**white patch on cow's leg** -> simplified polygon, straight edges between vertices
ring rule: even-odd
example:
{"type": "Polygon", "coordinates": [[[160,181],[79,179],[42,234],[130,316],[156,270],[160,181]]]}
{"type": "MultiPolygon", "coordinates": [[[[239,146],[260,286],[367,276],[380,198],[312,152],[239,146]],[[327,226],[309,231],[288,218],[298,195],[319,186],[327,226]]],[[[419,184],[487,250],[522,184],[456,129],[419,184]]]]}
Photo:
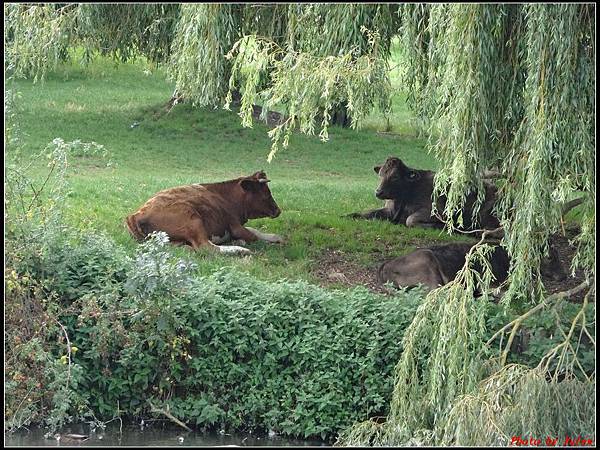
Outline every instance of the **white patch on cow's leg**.
{"type": "Polygon", "coordinates": [[[211,236],[210,241],[215,244],[221,244],[227,242],[231,239],[231,235],[229,231],[225,231],[225,233],[222,237],[218,236],[215,235],[211,236]]]}
{"type": "Polygon", "coordinates": [[[216,247],[218,247],[220,252],[223,253],[229,254],[240,253],[250,254],[252,252],[248,249],[243,247],[233,245],[227,246],[220,246],[220,245],[216,247]]]}
{"type": "Polygon", "coordinates": [[[248,227],[246,227],[246,229],[256,236],[259,239],[267,242],[274,243],[281,243],[285,242],[283,238],[283,237],[280,236],[275,234],[263,233],[255,229],[248,227]]]}

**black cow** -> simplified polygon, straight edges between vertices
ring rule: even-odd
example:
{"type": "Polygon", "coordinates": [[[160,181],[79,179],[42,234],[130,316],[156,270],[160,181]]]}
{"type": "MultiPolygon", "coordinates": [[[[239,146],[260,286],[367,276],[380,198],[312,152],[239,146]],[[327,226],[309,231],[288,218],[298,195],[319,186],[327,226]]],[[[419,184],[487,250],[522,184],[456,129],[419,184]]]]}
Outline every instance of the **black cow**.
{"type": "MultiPolygon", "coordinates": [[[[388,220],[394,223],[403,224],[407,226],[442,227],[444,223],[437,217],[432,215],[432,197],[435,172],[410,168],[403,163],[398,157],[388,157],[383,166],[375,166],[374,171],[380,176],[380,183],[375,192],[376,197],[385,201],[385,207],[363,213],[352,213],[349,217],[358,218],[388,220]]],[[[463,212],[463,224],[465,229],[471,229],[476,226],[489,229],[496,229],[499,225],[498,219],[491,214],[496,198],[496,189],[492,184],[485,182],[486,195],[478,215],[478,223],[474,224],[471,219],[476,196],[473,192],[468,196],[463,212]]],[[[441,213],[444,209],[446,201],[445,196],[440,196],[436,204],[437,210],[441,213]]]]}
{"type": "MultiPolygon", "coordinates": [[[[418,249],[406,255],[386,261],[378,268],[377,276],[380,283],[390,282],[396,287],[413,287],[421,284],[433,289],[446,284],[454,279],[459,270],[464,266],[467,254],[474,244],[470,243],[452,243],[449,244],[418,249]]],[[[491,253],[489,260],[496,283],[502,283],[507,279],[510,263],[509,257],[505,249],[500,246],[496,246],[491,253]]],[[[563,280],[566,276],[559,258],[558,253],[554,247],[550,246],[550,257],[542,259],[541,274],[554,280],[563,280]]]]}

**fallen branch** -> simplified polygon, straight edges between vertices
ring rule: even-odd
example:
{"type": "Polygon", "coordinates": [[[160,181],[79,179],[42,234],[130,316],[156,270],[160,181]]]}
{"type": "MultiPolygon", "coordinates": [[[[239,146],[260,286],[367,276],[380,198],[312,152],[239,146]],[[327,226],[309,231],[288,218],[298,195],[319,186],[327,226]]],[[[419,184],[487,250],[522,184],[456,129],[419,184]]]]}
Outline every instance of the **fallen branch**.
{"type": "Polygon", "coordinates": [[[155,407],[150,401],[151,400],[147,400],[147,402],[150,406],[151,407],[151,411],[154,412],[159,413],[164,415],[176,424],[191,432],[192,430],[184,423],[175,417],[170,413],[166,410],[155,407]]]}
{"type": "MultiPolygon", "coordinates": [[[[503,226],[500,226],[494,229],[485,229],[463,230],[459,229],[455,227],[452,227],[452,232],[457,232],[457,233],[470,235],[471,234],[482,234],[482,239],[489,237],[493,239],[501,239],[504,237],[504,233],[503,226]],[[494,236],[497,232],[500,236],[494,236]]],[[[445,224],[445,220],[437,211],[434,216],[443,223],[445,224]]]]}
{"type": "Polygon", "coordinates": [[[563,217],[572,209],[581,204],[585,201],[585,197],[581,197],[576,199],[575,199],[568,202],[563,205],[561,212],[561,217],[563,217]]]}

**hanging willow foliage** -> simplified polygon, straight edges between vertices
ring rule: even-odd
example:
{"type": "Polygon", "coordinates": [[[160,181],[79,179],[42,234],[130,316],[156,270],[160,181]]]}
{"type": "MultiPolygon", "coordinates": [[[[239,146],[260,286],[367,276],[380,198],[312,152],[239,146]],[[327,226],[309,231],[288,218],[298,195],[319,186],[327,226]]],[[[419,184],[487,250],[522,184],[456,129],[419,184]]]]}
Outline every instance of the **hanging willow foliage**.
{"type": "Polygon", "coordinates": [[[177,91],[194,104],[200,106],[214,106],[221,105],[227,91],[229,75],[229,64],[225,57],[235,41],[239,38],[241,18],[241,5],[223,4],[186,4],[181,6],[180,17],[172,46],[172,56],[169,72],[170,79],[175,82],[177,91]]]}
{"type": "MultiPolygon", "coordinates": [[[[233,62],[226,107],[229,108],[232,90],[243,87],[240,115],[244,126],[252,127],[252,104],[263,102],[263,114],[270,109],[284,109],[287,119],[268,133],[274,142],[267,159],[270,163],[280,144],[286,148],[291,134],[297,125],[300,131],[310,135],[314,134],[318,121],[320,126],[319,136],[326,142],[332,109],[343,102],[352,114],[352,127],[356,128],[360,120],[370,112],[374,103],[378,101],[382,110],[389,110],[390,88],[386,60],[368,55],[353,57],[352,52],[339,56],[316,57],[311,54],[282,49],[272,41],[255,36],[247,36],[236,42],[228,56],[233,62]],[[260,80],[268,69],[272,85],[259,91],[260,80]]],[[[378,36],[372,36],[372,49],[377,46],[378,36]]]]}
{"type": "MultiPolygon", "coordinates": [[[[578,344],[585,335],[595,346],[593,332],[586,330],[596,305],[587,301],[594,291],[590,289],[569,330],[561,330],[562,342],[548,352],[536,368],[505,365],[510,346],[524,319],[544,310],[560,315],[560,298],[593,285],[595,241],[594,201],[595,197],[594,139],[595,97],[595,25],[592,5],[480,5],[408,5],[403,14],[403,30],[414,42],[407,52],[417,55],[408,71],[413,105],[430,125],[430,148],[443,164],[436,181],[436,195],[447,195],[446,216],[460,209],[467,193],[478,188],[481,171],[495,166],[504,178],[500,185],[501,200],[497,211],[505,231],[503,245],[508,249],[512,262],[505,302],[534,306],[494,335],[492,340],[483,344],[482,305],[473,298],[466,266],[454,282],[429,294],[402,341],[405,349],[396,369],[395,388],[388,418],[361,423],[340,434],[339,445],[508,445],[513,435],[565,437],[565,434],[595,436],[595,376],[585,373],[578,359],[578,344]],[[577,192],[584,197],[582,229],[573,266],[585,268],[586,281],[570,292],[545,298],[539,270],[551,234],[559,230],[563,204],[577,192]],[[498,357],[490,360],[485,357],[498,340],[502,340],[498,357]]],[[[485,293],[489,278],[479,280],[485,293]]]]}
{"type": "Polygon", "coordinates": [[[505,301],[520,297],[536,302],[544,294],[539,279],[540,260],[547,253],[548,237],[559,229],[563,204],[579,191],[585,194],[583,225],[576,265],[592,267],[595,187],[594,150],[595,75],[594,18],[591,5],[534,6],[530,5],[408,5],[403,12],[403,30],[410,61],[407,78],[412,108],[430,124],[430,149],[443,164],[436,177],[435,196],[446,195],[445,212],[449,229],[461,224],[460,212],[469,192],[476,191],[480,202],[484,195],[480,174],[489,168],[497,168],[504,178],[498,212],[507,233],[506,245],[515,263],[512,272],[512,287],[505,301]],[[539,189],[539,186],[553,186],[553,189],[539,189]]]}
{"type": "Polygon", "coordinates": [[[507,365],[490,377],[483,381],[474,393],[465,395],[456,401],[441,432],[440,445],[478,446],[505,446],[511,442],[513,436],[530,436],[543,438],[542,445],[547,445],[544,438],[553,437],[559,441],[557,445],[565,445],[565,436],[580,436],[593,437],[595,430],[593,421],[589,419],[595,415],[595,382],[584,382],[570,375],[559,383],[549,383],[543,370],[516,365],[507,365]],[[579,401],[589,398],[593,401],[579,401]]]}
{"type": "Polygon", "coordinates": [[[514,260],[511,285],[506,301],[525,295],[539,299],[542,289],[539,280],[539,262],[546,251],[549,235],[559,230],[562,203],[579,190],[585,194],[586,201],[583,218],[584,232],[582,238],[588,245],[580,248],[577,261],[586,261],[590,276],[596,243],[589,238],[594,234],[595,176],[595,50],[593,5],[528,5],[525,10],[528,30],[525,37],[527,45],[526,66],[527,75],[524,93],[524,116],[502,169],[509,179],[502,192],[502,202],[499,209],[505,227],[507,248],[514,260]]]}
{"type": "Polygon", "coordinates": [[[272,160],[280,145],[287,147],[291,133],[297,126],[301,133],[314,134],[316,127],[320,128],[319,136],[324,140],[328,140],[328,128],[333,118],[343,110],[344,117],[349,117],[350,125],[355,129],[376,104],[384,112],[389,112],[391,92],[387,64],[391,39],[397,18],[395,11],[388,5],[288,5],[285,46],[282,39],[275,40],[263,32],[247,35],[237,42],[227,56],[233,60],[229,84],[230,94],[237,89],[242,90],[242,107],[240,113],[243,126],[251,126],[252,104],[262,103],[264,112],[275,109],[283,112],[287,119],[268,133],[273,141],[268,161],[272,160]]]}
{"type": "Polygon", "coordinates": [[[9,71],[17,77],[31,77],[36,81],[43,78],[47,72],[54,69],[58,63],[69,58],[69,49],[78,45],[84,52],[83,63],[88,62],[98,53],[112,56],[116,60],[127,61],[142,54],[154,62],[163,62],[168,57],[174,32],[174,27],[178,20],[179,4],[173,4],[5,4],[4,9],[6,27],[5,34],[5,49],[9,71]]]}
{"type": "MultiPolygon", "coordinates": [[[[443,16],[437,15],[431,16],[431,27],[435,28],[441,19],[445,39],[439,41],[432,51],[444,55],[435,58],[439,61],[443,59],[443,73],[435,90],[435,109],[432,115],[433,128],[431,132],[433,151],[442,163],[442,169],[436,174],[435,195],[446,195],[447,201],[444,213],[449,218],[448,227],[462,226],[463,217],[458,213],[455,224],[453,212],[462,209],[468,194],[474,190],[479,194],[473,212],[473,218],[477,217],[477,210],[485,195],[480,175],[486,168],[498,166],[506,154],[506,143],[514,132],[515,122],[506,119],[515,116],[510,109],[515,103],[498,92],[519,92],[512,84],[521,81],[520,77],[513,77],[514,65],[510,64],[511,59],[518,63],[515,45],[510,52],[506,44],[507,28],[513,28],[513,11],[521,5],[468,5],[454,4],[446,7],[443,16]]],[[[513,32],[511,38],[519,38],[513,32]]]]}
{"type": "Polygon", "coordinates": [[[74,9],[72,5],[68,5],[58,8],[53,4],[28,5],[8,3],[4,5],[4,16],[5,26],[4,41],[6,68],[11,76],[37,79],[43,79],[48,70],[54,69],[59,62],[67,59],[67,50],[72,38],[75,21],[74,9]]]}
{"type": "Polygon", "coordinates": [[[387,59],[390,55],[390,48],[391,38],[395,33],[397,13],[389,5],[371,4],[310,4],[299,8],[297,20],[303,26],[294,28],[293,33],[294,49],[303,53],[308,53],[315,56],[341,56],[351,52],[354,58],[366,54],[378,55],[387,59]],[[368,35],[363,32],[365,28],[379,33],[377,48],[373,49],[368,35]]]}
{"type": "Polygon", "coordinates": [[[485,369],[481,360],[474,357],[483,350],[485,327],[485,313],[489,300],[487,288],[493,279],[488,257],[492,248],[486,244],[474,247],[466,257],[465,267],[458,273],[454,281],[441,288],[431,291],[418,309],[411,324],[406,330],[402,345],[404,350],[396,369],[395,386],[390,407],[390,413],[385,422],[367,421],[347,430],[339,436],[338,444],[345,445],[431,445],[435,442],[433,430],[440,422],[456,397],[475,388],[485,369]],[[474,299],[474,291],[479,286],[484,296],[474,299]],[[479,271],[471,270],[475,267],[480,267],[479,271]]]}
{"type": "Polygon", "coordinates": [[[136,56],[141,54],[156,62],[164,62],[170,54],[170,47],[174,34],[174,28],[178,20],[180,4],[95,4],[91,3],[78,5],[78,35],[89,54],[96,49],[102,54],[108,54],[121,61],[125,62],[136,56]]]}
{"type": "MultiPolygon", "coordinates": [[[[426,109],[432,103],[427,101],[427,97],[433,93],[427,91],[429,86],[435,86],[435,82],[430,83],[429,67],[439,67],[441,64],[430,64],[429,59],[433,53],[429,50],[436,40],[431,37],[429,23],[431,8],[430,4],[408,4],[400,11],[403,18],[401,30],[402,43],[407,60],[411,62],[406,69],[404,80],[408,91],[407,102],[420,120],[425,122],[432,113],[426,109]]],[[[420,123],[421,128],[425,124],[420,123]]]]}

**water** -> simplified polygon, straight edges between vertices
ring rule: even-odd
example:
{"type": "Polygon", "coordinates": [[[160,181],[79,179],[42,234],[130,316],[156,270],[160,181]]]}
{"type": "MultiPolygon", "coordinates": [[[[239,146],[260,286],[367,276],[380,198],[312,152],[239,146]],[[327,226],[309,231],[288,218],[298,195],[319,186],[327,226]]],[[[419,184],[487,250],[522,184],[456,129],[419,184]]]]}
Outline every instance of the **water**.
{"type": "Polygon", "coordinates": [[[97,429],[91,433],[88,425],[73,425],[62,430],[61,434],[79,434],[90,435],[88,440],[65,442],[69,438],[63,437],[58,441],[52,437],[48,439],[44,437],[46,430],[37,428],[8,434],[6,432],[4,445],[13,447],[22,446],[66,447],[101,446],[143,446],[175,446],[303,446],[329,446],[326,442],[315,440],[300,440],[290,439],[278,436],[270,436],[247,434],[231,434],[188,432],[180,428],[163,428],[159,426],[153,426],[142,429],[138,427],[123,427],[121,433],[118,424],[114,426],[110,425],[104,430],[97,429]]]}

